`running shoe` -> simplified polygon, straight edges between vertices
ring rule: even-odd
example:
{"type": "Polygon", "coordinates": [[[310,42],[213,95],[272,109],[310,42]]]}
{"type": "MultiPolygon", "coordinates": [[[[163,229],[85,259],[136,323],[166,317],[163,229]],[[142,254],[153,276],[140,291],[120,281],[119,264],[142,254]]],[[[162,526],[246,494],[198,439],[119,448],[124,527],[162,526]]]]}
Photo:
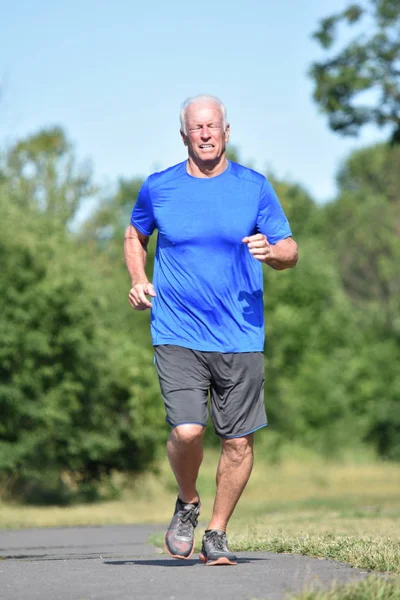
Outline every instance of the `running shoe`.
{"type": "Polygon", "coordinates": [[[165,548],[172,557],[182,559],[188,559],[192,556],[194,548],[194,530],[198,523],[198,519],[200,512],[200,500],[197,504],[185,503],[178,498],[175,507],[175,511],[168,529],[164,537],[165,548]]]}
{"type": "Polygon", "coordinates": [[[207,530],[203,537],[202,544],[202,548],[199,556],[201,561],[207,565],[205,566],[222,565],[237,565],[237,557],[228,550],[226,534],[224,531],[216,530],[207,530]]]}

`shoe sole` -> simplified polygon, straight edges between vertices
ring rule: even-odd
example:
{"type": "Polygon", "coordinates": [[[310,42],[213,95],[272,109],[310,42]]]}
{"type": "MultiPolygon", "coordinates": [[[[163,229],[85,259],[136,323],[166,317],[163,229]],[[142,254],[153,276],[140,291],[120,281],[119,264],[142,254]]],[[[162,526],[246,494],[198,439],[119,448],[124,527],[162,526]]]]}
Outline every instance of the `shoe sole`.
{"type": "Polygon", "coordinates": [[[167,553],[172,557],[177,559],[186,560],[190,559],[192,557],[194,550],[194,543],[191,551],[189,555],[185,556],[180,555],[176,554],[173,554],[167,546],[166,537],[167,534],[165,534],[164,539],[164,547],[167,553]]]}
{"type": "Polygon", "coordinates": [[[238,565],[237,561],[231,561],[229,558],[225,557],[219,557],[218,559],[214,560],[209,560],[201,553],[199,556],[200,561],[204,563],[206,567],[207,566],[226,565],[238,565]]]}

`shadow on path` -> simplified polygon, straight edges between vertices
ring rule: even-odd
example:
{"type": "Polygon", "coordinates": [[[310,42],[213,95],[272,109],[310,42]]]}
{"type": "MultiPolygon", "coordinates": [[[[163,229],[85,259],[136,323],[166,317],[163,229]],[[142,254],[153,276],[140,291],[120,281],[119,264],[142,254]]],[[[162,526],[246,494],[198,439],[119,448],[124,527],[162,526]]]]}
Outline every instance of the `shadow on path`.
{"type": "MultiPolygon", "coordinates": [[[[126,559],[128,560],[108,561],[104,561],[104,564],[113,566],[132,565],[167,567],[175,567],[196,566],[194,565],[204,566],[199,559],[178,560],[170,559],[126,559]]],[[[242,558],[238,557],[238,564],[252,563],[258,561],[268,561],[268,558],[242,558]]],[[[226,565],[218,565],[221,566],[228,566],[226,565]]]]}

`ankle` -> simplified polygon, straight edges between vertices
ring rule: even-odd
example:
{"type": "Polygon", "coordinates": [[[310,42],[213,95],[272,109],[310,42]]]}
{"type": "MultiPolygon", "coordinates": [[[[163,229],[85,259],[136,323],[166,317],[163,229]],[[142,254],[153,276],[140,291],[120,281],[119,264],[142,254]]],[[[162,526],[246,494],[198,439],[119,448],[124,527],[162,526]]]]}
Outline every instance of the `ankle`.
{"type": "Polygon", "coordinates": [[[212,530],[215,531],[221,531],[225,533],[226,533],[227,525],[222,525],[217,522],[215,523],[211,522],[205,531],[206,533],[212,530]]]}
{"type": "Polygon", "coordinates": [[[180,493],[178,494],[178,498],[182,504],[197,504],[201,501],[198,494],[190,495],[185,495],[180,493]]]}

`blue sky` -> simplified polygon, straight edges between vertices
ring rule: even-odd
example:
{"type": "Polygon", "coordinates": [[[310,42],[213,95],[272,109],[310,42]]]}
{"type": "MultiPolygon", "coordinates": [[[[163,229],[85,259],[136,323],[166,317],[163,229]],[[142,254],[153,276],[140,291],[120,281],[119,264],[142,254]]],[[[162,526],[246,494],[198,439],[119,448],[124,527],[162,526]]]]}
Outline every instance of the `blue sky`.
{"type": "Polygon", "coordinates": [[[0,77],[2,92],[0,103],[0,142],[1,146],[47,125],[61,124],[73,142],[79,160],[92,160],[96,182],[106,186],[112,185],[119,177],[144,176],[185,159],[185,150],[180,140],[178,115],[181,103],[186,97],[199,93],[214,93],[226,103],[231,129],[231,142],[240,149],[241,159],[261,171],[272,170],[275,175],[302,183],[319,202],[331,199],[335,192],[334,176],[341,160],[355,147],[378,140],[378,131],[368,131],[359,139],[344,139],[329,131],[326,121],[312,100],[312,82],[306,75],[311,62],[320,56],[319,46],[310,39],[319,19],[339,10],[349,3],[343,0],[269,1],[204,0],[200,3],[152,0],[143,3],[132,1],[71,0],[57,3],[46,0],[5,2],[0,0],[0,77]]]}

